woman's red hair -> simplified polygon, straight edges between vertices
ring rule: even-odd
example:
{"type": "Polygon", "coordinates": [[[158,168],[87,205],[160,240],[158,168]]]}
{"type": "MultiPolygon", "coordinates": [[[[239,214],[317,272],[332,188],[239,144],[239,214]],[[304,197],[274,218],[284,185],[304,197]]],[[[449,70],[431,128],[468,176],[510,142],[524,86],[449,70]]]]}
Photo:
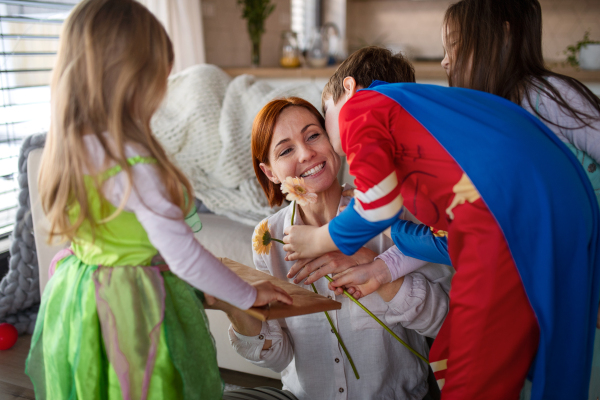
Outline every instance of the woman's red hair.
{"type": "Polygon", "coordinates": [[[269,180],[267,176],[261,171],[260,164],[263,163],[269,166],[269,151],[276,123],[279,116],[284,109],[292,106],[305,108],[315,116],[324,130],[325,128],[325,122],[323,117],[317,109],[312,104],[305,100],[297,97],[290,97],[274,100],[265,105],[257,115],[253,122],[251,143],[253,163],[256,176],[268,200],[271,207],[281,205],[285,198],[281,191],[279,186],[269,180]]]}

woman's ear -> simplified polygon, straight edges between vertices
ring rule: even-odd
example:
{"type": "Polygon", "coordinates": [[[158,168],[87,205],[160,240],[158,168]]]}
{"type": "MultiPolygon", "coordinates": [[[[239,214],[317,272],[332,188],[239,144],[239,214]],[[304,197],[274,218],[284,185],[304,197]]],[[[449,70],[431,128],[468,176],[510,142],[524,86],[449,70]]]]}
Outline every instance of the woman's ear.
{"type": "Polygon", "coordinates": [[[281,183],[278,178],[274,175],[271,169],[268,165],[264,163],[260,163],[259,165],[262,171],[267,177],[269,180],[276,184],[277,184],[281,183]]]}
{"type": "Polygon", "coordinates": [[[344,90],[346,98],[347,101],[349,99],[356,93],[357,89],[356,82],[354,78],[349,76],[344,78],[343,83],[344,90]]]}

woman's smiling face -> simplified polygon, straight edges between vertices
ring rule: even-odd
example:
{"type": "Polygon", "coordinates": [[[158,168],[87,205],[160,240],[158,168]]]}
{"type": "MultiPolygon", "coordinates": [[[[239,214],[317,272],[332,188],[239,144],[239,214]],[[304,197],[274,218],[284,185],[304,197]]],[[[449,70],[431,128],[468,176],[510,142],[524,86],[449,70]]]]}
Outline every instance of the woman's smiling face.
{"type": "Polygon", "coordinates": [[[319,193],[329,188],[334,182],[340,167],[340,159],[333,149],[325,131],[316,117],[304,107],[296,106],[291,106],[284,109],[277,118],[269,150],[269,165],[262,163],[260,167],[270,180],[276,183],[281,183],[288,176],[304,178],[306,184],[312,192],[319,193]]]}

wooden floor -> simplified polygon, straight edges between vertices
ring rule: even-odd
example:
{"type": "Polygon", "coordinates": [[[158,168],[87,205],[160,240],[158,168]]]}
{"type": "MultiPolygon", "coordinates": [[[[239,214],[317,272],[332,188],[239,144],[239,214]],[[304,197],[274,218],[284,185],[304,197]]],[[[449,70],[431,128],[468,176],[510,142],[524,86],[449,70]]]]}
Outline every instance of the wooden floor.
{"type": "MultiPolygon", "coordinates": [[[[0,351],[0,400],[35,400],[34,392],[32,383],[24,372],[25,368],[25,362],[30,346],[31,336],[20,336],[14,347],[8,350],[0,351]]],[[[234,385],[246,387],[269,386],[279,388],[283,387],[280,380],[273,379],[252,375],[230,370],[221,369],[221,376],[225,382],[234,385]]]]}
{"type": "Polygon", "coordinates": [[[10,350],[0,351],[0,400],[24,399],[31,400],[35,399],[32,383],[24,372],[25,370],[25,362],[30,346],[31,336],[20,336],[16,344],[10,350]]]}

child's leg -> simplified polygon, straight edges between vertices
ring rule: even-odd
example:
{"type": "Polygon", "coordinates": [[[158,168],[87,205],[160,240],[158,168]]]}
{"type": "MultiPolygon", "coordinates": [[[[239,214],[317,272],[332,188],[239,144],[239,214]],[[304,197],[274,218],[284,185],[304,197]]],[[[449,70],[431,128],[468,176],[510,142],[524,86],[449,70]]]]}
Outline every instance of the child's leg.
{"type": "MultiPolygon", "coordinates": [[[[448,234],[450,255],[457,272],[453,279],[450,297],[450,312],[441,333],[449,336],[440,340],[439,344],[448,343],[448,356],[445,384],[442,391],[442,399],[471,399],[500,400],[518,399],[527,372],[536,353],[539,337],[539,330],[535,316],[527,298],[517,270],[501,230],[481,199],[472,204],[466,203],[455,208],[455,219],[451,224],[448,234]]],[[[432,360],[439,352],[437,339],[432,350],[432,360]]]]}

